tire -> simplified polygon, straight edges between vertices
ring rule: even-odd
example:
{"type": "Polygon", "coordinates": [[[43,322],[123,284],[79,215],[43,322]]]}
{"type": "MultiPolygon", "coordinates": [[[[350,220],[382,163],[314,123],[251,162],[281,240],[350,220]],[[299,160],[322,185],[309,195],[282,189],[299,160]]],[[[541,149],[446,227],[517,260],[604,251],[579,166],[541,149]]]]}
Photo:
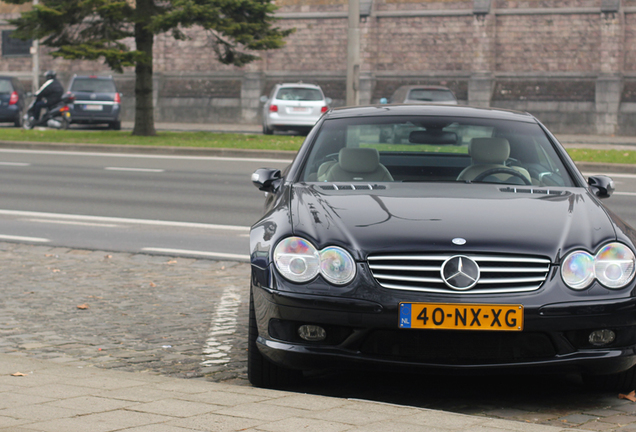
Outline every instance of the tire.
{"type": "Polygon", "coordinates": [[[250,294],[249,313],[248,340],[248,379],[253,386],[264,388],[279,388],[288,387],[301,381],[302,377],[302,372],[284,368],[274,364],[265,358],[260,352],[257,346],[256,342],[258,335],[258,330],[256,321],[254,303],[252,294],[250,294]]]}
{"type": "Polygon", "coordinates": [[[35,120],[34,119],[32,116],[29,116],[28,118],[23,121],[23,128],[28,130],[33,129],[35,120]]]}
{"type": "Polygon", "coordinates": [[[597,390],[609,391],[628,392],[636,389],[636,366],[633,366],[629,369],[620,373],[605,375],[583,375],[584,384],[597,390]]]}
{"type": "Polygon", "coordinates": [[[109,129],[118,131],[121,130],[121,121],[117,121],[109,123],[109,129]]]}
{"type": "Polygon", "coordinates": [[[262,128],[264,136],[265,135],[271,135],[273,134],[273,130],[268,127],[264,122],[262,128]]]}
{"type": "Polygon", "coordinates": [[[17,116],[14,122],[14,127],[18,128],[22,128],[23,126],[23,118],[22,114],[21,114],[17,116]]]}

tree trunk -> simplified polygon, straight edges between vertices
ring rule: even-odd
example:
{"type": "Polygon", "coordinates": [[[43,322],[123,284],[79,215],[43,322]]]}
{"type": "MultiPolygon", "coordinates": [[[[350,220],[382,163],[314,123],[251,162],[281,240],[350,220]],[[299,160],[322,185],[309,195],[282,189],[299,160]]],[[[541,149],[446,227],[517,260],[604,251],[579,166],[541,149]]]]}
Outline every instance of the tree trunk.
{"type": "Polygon", "coordinates": [[[152,32],[148,31],[146,27],[152,14],[153,0],[137,0],[136,5],[138,20],[135,26],[135,35],[136,49],[145,54],[145,59],[137,61],[135,68],[136,81],[135,90],[136,101],[135,116],[135,123],[132,135],[149,136],[156,135],[154,124],[153,91],[153,48],[154,36],[152,32]]]}

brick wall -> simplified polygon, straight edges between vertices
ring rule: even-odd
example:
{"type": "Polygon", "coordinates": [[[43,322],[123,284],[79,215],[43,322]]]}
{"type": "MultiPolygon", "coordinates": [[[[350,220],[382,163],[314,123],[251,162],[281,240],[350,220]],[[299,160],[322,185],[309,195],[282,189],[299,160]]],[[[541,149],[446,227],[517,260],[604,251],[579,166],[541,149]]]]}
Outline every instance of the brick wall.
{"type": "MultiPolygon", "coordinates": [[[[557,131],[577,132],[611,131],[613,126],[605,127],[608,112],[618,126],[614,133],[627,132],[627,126],[636,123],[636,0],[621,0],[617,13],[601,13],[602,0],[491,0],[485,15],[473,8],[482,2],[470,0],[361,0],[363,13],[360,23],[362,102],[376,102],[404,84],[438,84],[450,86],[460,100],[480,105],[532,110],[550,121],[557,131]]],[[[344,104],[347,54],[347,0],[277,0],[278,28],[296,28],[282,49],[258,54],[262,58],[242,68],[224,65],[215,60],[208,33],[198,28],[185,30],[191,40],[177,41],[166,35],[156,36],[154,54],[156,79],[155,96],[158,119],[173,119],[193,108],[190,118],[196,117],[196,121],[215,121],[237,115],[236,121],[258,121],[258,105],[251,100],[255,94],[266,94],[275,83],[301,81],[319,83],[336,106],[344,104]]],[[[74,73],[113,74],[101,63],[53,59],[42,49],[41,70],[56,69],[66,83],[74,73]]],[[[31,70],[31,58],[27,57],[0,57],[0,73],[13,73],[28,81],[31,70]]],[[[5,20],[30,7],[7,5],[0,2],[0,29],[10,29],[5,20]]],[[[129,97],[134,96],[134,78],[132,68],[116,78],[129,97]]]]}
{"type": "Polygon", "coordinates": [[[586,72],[599,70],[600,19],[595,15],[535,15],[499,16],[497,20],[496,43],[496,71],[509,72],[586,72]]]}

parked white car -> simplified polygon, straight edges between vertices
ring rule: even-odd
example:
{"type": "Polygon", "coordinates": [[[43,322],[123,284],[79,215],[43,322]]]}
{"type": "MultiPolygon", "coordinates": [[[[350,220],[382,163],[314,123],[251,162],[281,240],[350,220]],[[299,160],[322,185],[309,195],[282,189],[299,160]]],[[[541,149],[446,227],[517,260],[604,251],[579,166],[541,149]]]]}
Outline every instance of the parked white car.
{"type": "Polygon", "coordinates": [[[323,92],[319,85],[299,83],[284,83],[275,85],[269,96],[263,96],[259,99],[264,103],[263,110],[263,134],[271,134],[275,131],[297,131],[303,133],[308,133],[322,115],[328,110],[331,99],[325,97],[323,92]]]}

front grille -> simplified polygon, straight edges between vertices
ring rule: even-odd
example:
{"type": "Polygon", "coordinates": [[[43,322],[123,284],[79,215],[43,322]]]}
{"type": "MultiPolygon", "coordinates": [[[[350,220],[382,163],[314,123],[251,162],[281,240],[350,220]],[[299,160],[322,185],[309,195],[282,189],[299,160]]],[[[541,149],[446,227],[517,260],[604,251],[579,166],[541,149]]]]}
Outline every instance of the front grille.
{"type": "Polygon", "coordinates": [[[550,270],[550,259],[525,256],[462,254],[403,254],[401,255],[368,256],[369,267],[375,279],[382,287],[390,289],[440,293],[467,294],[487,294],[514,293],[538,290],[545,280],[550,270]],[[479,267],[480,276],[476,284],[472,288],[465,290],[457,290],[448,286],[442,278],[441,269],[445,261],[452,257],[458,255],[468,257],[475,261],[479,267]]]}
{"type": "Polygon", "coordinates": [[[377,330],[370,333],[361,346],[360,350],[363,354],[377,356],[394,360],[424,362],[449,365],[484,364],[499,362],[511,362],[545,358],[551,358],[556,355],[556,351],[550,339],[546,334],[529,332],[502,332],[458,331],[430,330],[377,330]]]}

